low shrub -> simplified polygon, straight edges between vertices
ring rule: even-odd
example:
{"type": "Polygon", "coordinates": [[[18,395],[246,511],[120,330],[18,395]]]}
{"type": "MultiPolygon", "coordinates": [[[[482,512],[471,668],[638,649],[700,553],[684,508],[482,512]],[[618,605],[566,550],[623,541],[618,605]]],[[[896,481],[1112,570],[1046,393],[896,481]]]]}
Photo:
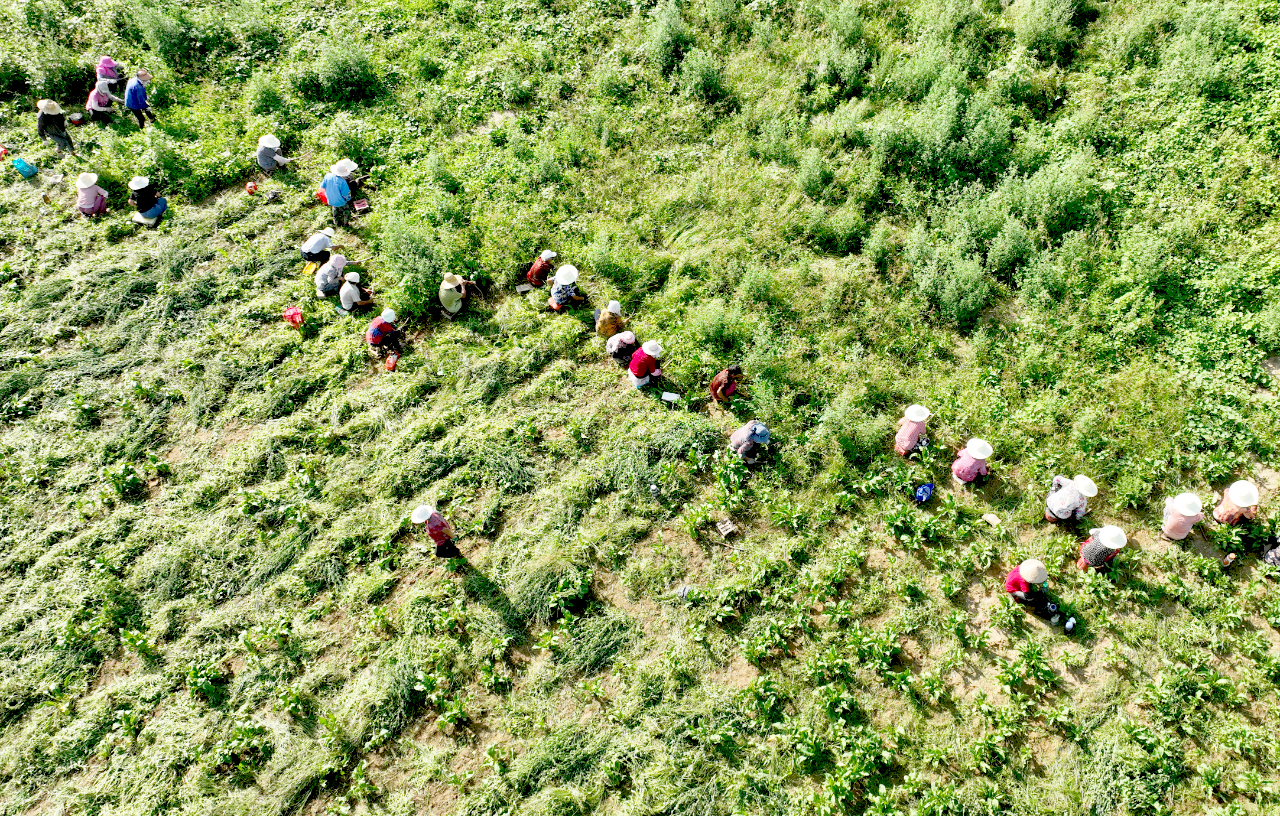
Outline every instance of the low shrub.
{"type": "Polygon", "coordinates": [[[722,100],[727,94],[723,81],[719,62],[713,55],[701,49],[694,48],[680,65],[680,85],[685,95],[707,104],[714,104],[722,100]]]}
{"type": "Polygon", "coordinates": [[[688,53],[694,42],[693,38],[685,23],[676,0],[668,0],[653,10],[645,47],[645,52],[649,61],[665,76],[671,74],[688,53]]]}

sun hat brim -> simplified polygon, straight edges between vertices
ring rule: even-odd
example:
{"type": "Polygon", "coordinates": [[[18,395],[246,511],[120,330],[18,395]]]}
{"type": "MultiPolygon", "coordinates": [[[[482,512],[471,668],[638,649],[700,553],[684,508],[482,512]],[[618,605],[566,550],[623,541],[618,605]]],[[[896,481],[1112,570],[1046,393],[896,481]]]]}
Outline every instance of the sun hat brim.
{"type": "Polygon", "coordinates": [[[1188,517],[1197,515],[1203,510],[1203,503],[1197,495],[1190,493],[1184,493],[1174,498],[1174,509],[1181,514],[1188,517]]]}
{"type": "Polygon", "coordinates": [[[904,416],[909,420],[915,422],[923,422],[931,417],[931,413],[924,405],[914,404],[907,407],[904,412],[904,416]]]}
{"type": "Polygon", "coordinates": [[[1127,537],[1122,529],[1113,525],[1105,525],[1099,532],[1098,538],[1099,542],[1112,549],[1117,550],[1123,548],[1127,542],[1127,537]]]}
{"type": "Polygon", "coordinates": [[[1044,583],[1048,577],[1047,567],[1040,561],[1033,559],[1029,559],[1021,563],[1018,569],[1021,577],[1030,583],[1035,584],[1044,583]]]}
{"type": "Polygon", "coordinates": [[[1256,487],[1253,483],[1242,480],[1234,483],[1228,488],[1228,494],[1232,502],[1240,507],[1249,507],[1257,504],[1259,500],[1259,494],[1256,487]]]}
{"type": "Polygon", "coordinates": [[[414,523],[423,523],[429,519],[435,512],[433,507],[426,505],[420,505],[411,513],[411,521],[414,523]]]}
{"type": "Polygon", "coordinates": [[[1081,494],[1088,498],[1096,497],[1098,493],[1097,486],[1089,477],[1077,474],[1072,480],[1081,494]]]}
{"type": "Polygon", "coordinates": [[[993,449],[989,442],[977,438],[969,440],[964,450],[975,459],[984,460],[992,455],[993,449]]]}
{"type": "Polygon", "coordinates": [[[91,173],[84,173],[77,177],[76,187],[82,189],[94,186],[97,182],[99,178],[97,174],[91,173]]]}

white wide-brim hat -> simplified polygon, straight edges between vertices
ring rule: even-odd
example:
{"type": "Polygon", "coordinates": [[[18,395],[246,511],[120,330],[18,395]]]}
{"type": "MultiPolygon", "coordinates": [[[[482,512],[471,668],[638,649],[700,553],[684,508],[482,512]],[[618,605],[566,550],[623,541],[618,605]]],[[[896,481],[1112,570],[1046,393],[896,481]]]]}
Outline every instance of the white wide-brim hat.
{"type": "Polygon", "coordinates": [[[615,315],[621,315],[621,305],[619,301],[611,300],[607,306],[607,311],[615,315]]]}
{"type": "Polygon", "coordinates": [[[55,115],[63,113],[63,111],[56,101],[48,99],[44,99],[37,102],[37,107],[40,112],[51,115],[55,115]]]}
{"type": "Polygon", "coordinates": [[[655,340],[650,340],[645,342],[642,346],[643,351],[648,355],[656,358],[662,356],[664,350],[660,343],[655,340]]]}
{"type": "Polygon", "coordinates": [[[931,413],[925,406],[917,404],[912,404],[905,409],[904,414],[905,418],[913,422],[925,422],[931,415],[931,413]]]}
{"type": "Polygon", "coordinates": [[[1040,584],[1045,582],[1048,577],[1048,572],[1046,566],[1040,561],[1036,559],[1027,559],[1020,564],[1019,569],[1019,573],[1022,578],[1032,584],[1040,584]]]}
{"type": "Polygon", "coordinates": [[[95,84],[95,91],[102,93],[107,93],[110,89],[112,82],[110,79],[99,79],[95,84]]]}
{"type": "Polygon", "coordinates": [[[544,261],[548,261],[557,257],[558,257],[557,253],[551,250],[545,250],[540,254],[540,258],[544,261]]]}
{"type": "Polygon", "coordinates": [[[144,176],[134,176],[128,183],[129,189],[135,191],[143,189],[149,185],[149,178],[144,176]]]}
{"type": "Polygon", "coordinates": [[[975,459],[984,460],[991,456],[993,452],[993,448],[990,443],[985,440],[978,438],[972,438],[966,443],[965,451],[975,459]]]}
{"type": "Polygon", "coordinates": [[[1089,477],[1077,474],[1072,480],[1076,487],[1082,495],[1088,498],[1096,497],[1098,493],[1098,487],[1089,477]]]}
{"type": "Polygon", "coordinates": [[[397,318],[396,314],[391,308],[386,308],[380,315],[383,320],[388,323],[394,323],[397,318]]]}
{"type": "Polygon", "coordinates": [[[82,189],[94,186],[97,182],[99,177],[94,173],[86,172],[80,174],[77,178],[76,183],[76,187],[82,189]]]}
{"type": "Polygon", "coordinates": [[[1241,480],[1233,483],[1228,489],[1228,495],[1233,503],[1242,508],[1250,507],[1256,505],[1259,500],[1259,493],[1257,488],[1252,482],[1245,480],[1241,480]]]}
{"type": "Polygon", "coordinates": [[[1116,525],[1106,525],[1099,529],[1097,536],[1098,542],[1113,550],[1117,550],[1125,546],[1127,542],[1127,537],[1124,531],[1116,525]]]}
{"type": "Polygon", "coordinates": [[[457,287],[463,285],[463,279],[454,273],[446,273],[443,278],[443,282],[446,286],[453,287],[457,287]]]}
{"type": "Polygon", "coordinates": [[[411,515],[411,521],[414,523],[424,523],[435,513],[435,509],[428,505],[420,505],[414,509],[411,515]]]}
{"type": "Polygon", "coordinates": [[[1179,513],[1188,517],[1194,516],[1200,513],[1203,508],[1202,502],[1199,496],[1190,492],[1177,495],[1174,499],[1174,509],[1179,513]]]}
{"type": "Polygon", "coordinates": [[[339,175],[349,175],[359,169],[357,164],[349,159],[343,159],[331,166],[330,171],[339,175]]]}
{"type": "MultiPolygon", "coordinates": [[[[340,270],[350,262],[344,255],[334,253],[329,260],[329,264],[336,270],[340,270]]],[[[354,272],[353,272],[350,274],[359,274],[354,272]]]]}
{"type": "Polygon", "coordinates": [[[571,265],[562,265],[556,272],[554,278],[555,283],[563,285],[567,285],[575,283],[578,279],[579,273],[575,266],[571,265]]]}
{"type": "Polygon", "coordinates": [[[280,140],[274,134],[265,134],[259,138],[258,143],[259,147],[265,147],[275,149],[281,146],[280,140]]]}
{"type": "Polygon", "coordinates": [[[347,282],[356,283],[360,283],[360,277],[359,273],[354,271],[345,274],[344,278],[347,282]]]}
{"type": "Polygon", "coordinates": [[[336,233],[332,227],[327,227],[320,231],[322,232],[320,233],[330,238],[334,237],[336,233]]]}

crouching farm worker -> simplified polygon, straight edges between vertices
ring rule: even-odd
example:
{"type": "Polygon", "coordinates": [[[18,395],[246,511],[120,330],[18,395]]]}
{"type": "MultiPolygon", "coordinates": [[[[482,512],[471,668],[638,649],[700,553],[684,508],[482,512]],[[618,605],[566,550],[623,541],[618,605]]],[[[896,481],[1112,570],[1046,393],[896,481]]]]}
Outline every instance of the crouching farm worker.
{"type": "Polygon", "coordinates": [[[120,65],[110,56],[105,55],[100,58],[95,70],[95,82],[104,80],[108,83],[107,88],[114,93],[117,89],[120,76],[120,65]]]}
{"type": "Polygon", "coordinates": [[[1162,536],[1169,540],[1178,541],[1183,540],[1189,535],[1195,524],[1204,519],[1202,502],[1196,494],[1187,492],[1165,500],[1163,513],[1162,536]]]}
{"type": "Polygon", "coordinates": [[[924,436],[927,421],[932,413],[924,406],[915,403],[906,408],[903,416],[897,423],[898,429],[895,439],[895,452],[902,456],[906,456],[929,443],[924,436]]]}
{"type": "MultiPolygon", "coordinates": [[[[1046,619],[1051,625],[1057,625],[1061,620],[1062,616],[1056,605],[1051,602],[1046,591],[1048,576],[1047,567],[1038,559],[1027,559],[1007,574],[1004,590],[1012,596],[1014,601],[1026,607],[1039,617],[1046,619]]],[[[1074,630],[1075,618],[1070,618],[1066,624],[1066,630],[1069,634],[1074,630]]]]}
{"type": "Polygon", "coordinates": [[[1251,481],[1241,480],[1233,483],[1223,494],[1221,502],[1213,512],[1213,519],[1219,523],[1229,525],[1237,525],[1243,520],[1252,520],[1257,516],[1259,493],[1257,488],[1251,481]]]}
{"type": "Polygon", "coordinates": [[[951,470],[956,480],[964,484],[970,484],[980,477],[990,475],[986,460],[993,454],[993,447],[986,441],[978,438],[974,438],[969,440],[965,448],[959,451],[951,466],[951,470]]]}
{"type": "Polygon", "coordinates": [[[579,275],[578,269],[571,265],[563,265],[556,271],[548,303],[550,309],[557,312],[562,312],[566,307],[583,304],[585,297],[579,291],[576,285],[579,275]]]}
{"type": "Polygon", "coordinates": [[[534,287],[544,287],[547,278],[552,272],[550,261],[557,257],[557,253],[550,250],[544,250],[531,266],[526,275],[527,282],[534,287]]]}
{"type": "Polygon", "coordinates": [[[136,119],[140,130],[145,128],[145,119],[149,119],[154,125],[156,118],[147,98],[146,85],[154,78],[146,68],[140,68],[135,77],[131,78],[126,85],[124,105],[136,119]]]}
{"type": "Polygon", "coordinates": [[[658,361],[664,351],[660,343],[655,340],[648,340],[632,355],[629,365],[629,376],[634,387],[640,389],[650,384],[651,378],[661,376],[661,370],[658,366],[658,361]]]}
{"type": "Polygon", "coordinates": [[[273,134],[265,134],[259,138],[256,154],[256,161],[261,170],[270,173],[292,161],[292,159],[285,157],[281,151],[281,141],[273,134]]]}
{"type": "Polygon", "coordinates": [[[344,311],[349,312],[372,303],[372,292],[359,286],[361,278],[358,272],[347,272],[344,277],[345,282],[339,290],[340,306],[344,311]]]}
{"type": "Polygon", "coordinates": [[[318,268],[314,278],[317,298],[328,298],[338,296],[343,286],[344,280],[343,270],[348,263],[347,258],[340,254],[334,254],[318,268]]]}
{"type": "Polygon", "coordinates": [[[80,213],[85,216],[91,216],[103,213],[107,210],[107,192],[97,185],[98,174],[86,172],[79,175],[76,182],[77,192],[77,206],[80,213]]]}
{"type": "Polygon", "coordinates": [[[446,273],[442,280],[439,291],[439,299],[447,317],[456,316],[461,310],[469,294],[467,287],[468,283],[474,285],[474,281],[468,281],[453,273],[446,273]]]}
{"type": "Polygon", "coordinates": [[[352,177],[359,165],[348,159],[343,159],[330,167],[329,171],[322,179],[317,195],[325,203],[331,207],[334,223],[340,226],[344,225],[349,216],[349,206],[352,199],[352,177]]]}
{"type": "Polygon", "coordinates": [[[155,226],[167,208],[167,200],[158,194],[148,177],[142,176],[136,176],[131,179],[128,186],[131,192],[128,202],[136,208],[137,212],[131,219],[135,222],[147,226],[155,226]]]}
{"type": "Polygon", "coordinates": [[[595,314],[596,321],[595,325],[597,333],[606,340],[623,331],[625,325],[621,316],[621,305],[619,301],[613,300],[608,303],[606,310],[602,314],[598,309],[595,314]]]}
{"type": "Polygon", "coordinates": [[[325,264],[330,258],[330,250],[335,232],[330,226],[308,237],[300,246],[300,252],[303,260],[310,263],[325,264]]]}
{"type": "Polygon", "coordinates": [[[1102,527],[1090,530],[1090,537],[1081,543],[1077,565],[1083,572],[1091,568],[1100,571],[1108,571],[1118,551],[1126,545],[1127,537],[1122,529],[1113,525],[1106,525],[1102,527]]]}
{"type": "Polygon", "coordinates": [[[606,350],[614,361],[621,367],[627,367],[638,347],[634,333],[630,331],[624,331],[609,338],[606,343],[606,350]]]}
{"type": "Polygon", "coordinates": [[[111,82],[105,79],[100,79],[90,93],[85,106],[91,121],[103,123],[110,123],[112,119],[113,102],[124,103],[124,100],[111,93],[111,82]]]}
{"type": "Polygon", "coordinates": [[[38,137],[46,141],[52,141],[59,152],[75,154],[74,146],[66,129],[66,119],[64,110],[53,100],[43,99],[38,102],[37,131],[38,137]]]}
{"type": "Polygon", "coordinates": [[[759,460],[763,446],[769,444],[771,435],[766,425],[758,420],[752,420],[731,434],[729,442],[730,450],[737,455],[748,465],[756,464],[759,460]]]}
{"type": "Polygon", "coordinates": [[[435,508],[427,505],[420,505],[412,512],[411,521],[415,524],[423,524],[428,535],[432,540],[435,546],[435,556],[441,558],[457,558],[463,556],[453,541],[454,532],[451,526],[435,508]]]}
{"type": "Polygon", "coordinates": [[[381,356],[385,356],[389,353],[394,353],[397,357],[402,355],[401,332],[394,324],[398,317],[392,309],[385,309],[380,315],[374,318],[366,332],[366,340],[371,349],[381,356]]]}
{"type": "Polygon", "coordinates": [[[1096,484],[1086,476],[1078,475],[1070,479],[1064,476],[1056,475],[1053,480],[1050,492],[1045,501],[1045,519],[1053,523],[1081,518],[1087,514],[1087,499],[1095,497],[1098,491],[1096,484]]]}
{"type": "Polygon", "coordinates": [[[710,394],[714,401],[728,404],[734,395],[745,395],[741,388],[741,382],[743,378],[743,373],[739,365],[733,364],[718,373],[710,383],[710,394]]]}

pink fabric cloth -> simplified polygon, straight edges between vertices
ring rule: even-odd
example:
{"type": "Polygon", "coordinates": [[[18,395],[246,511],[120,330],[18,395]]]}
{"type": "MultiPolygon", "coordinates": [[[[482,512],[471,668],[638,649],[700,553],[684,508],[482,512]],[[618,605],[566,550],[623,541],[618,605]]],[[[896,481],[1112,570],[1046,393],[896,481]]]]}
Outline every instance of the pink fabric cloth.
{"type": "Polygon", "coordinates": [[[1006,577],[1005,585],[1005,590],[1009,593],[1022,592],[1026,593],[1031,591],[1031,585],[1021,575],[1019,567],[1015,567],[1006,577]]]}
{"type": "Polygon", "coordinates": [[[985,460],[980,460],[973,457],[965,450],[961,450],[952,464],[951,469],[954,476],[962,482],[970,483],[980,476],[988,475],[989,471],[985,460]]]}
{"type": "Polygon", "coordinates": [[[1174,506],[1174,498],[1168,498],[1164,504],[1162,532],[1169,538],[1175,540],[1183,540],[1189,535],[1194,525],[1204,519],[1204,513],[1198,513],[1193,516],[1186,516],[1176,510],[1174,506]]]}
{"type": "Polygon", "coordinates": [[[107,193],[100,187],[95,185],[90,187],[77,189],[77,206],[80,211],[88,214],[101,212],[105,209],[107,193]]]}
{"type": "Polygon", "coordinates": [[[915,422],[903,417],[899,422],[899,429],[895,437],[895,451],[900,455],[905,456],[911,452],[926,429],[926,422],[915,422]]]}

